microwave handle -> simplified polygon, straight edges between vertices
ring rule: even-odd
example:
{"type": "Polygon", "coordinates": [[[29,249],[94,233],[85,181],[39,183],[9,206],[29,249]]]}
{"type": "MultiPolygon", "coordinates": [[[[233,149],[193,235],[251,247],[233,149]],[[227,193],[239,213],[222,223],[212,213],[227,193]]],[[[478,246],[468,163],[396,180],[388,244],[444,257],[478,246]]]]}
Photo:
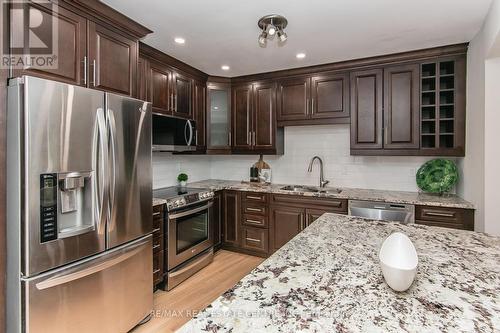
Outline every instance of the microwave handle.
{"type": "Polygon", "coordinates": [[[187,146],[191,146],[192,141],[193,137],[193,127],[191,122],[189,121],[191,120],[187,120],[185,126],[184,133],[187,144],[187,146]],[[186,134],[186,129],[189,128],[189,139],[186,134]]]}

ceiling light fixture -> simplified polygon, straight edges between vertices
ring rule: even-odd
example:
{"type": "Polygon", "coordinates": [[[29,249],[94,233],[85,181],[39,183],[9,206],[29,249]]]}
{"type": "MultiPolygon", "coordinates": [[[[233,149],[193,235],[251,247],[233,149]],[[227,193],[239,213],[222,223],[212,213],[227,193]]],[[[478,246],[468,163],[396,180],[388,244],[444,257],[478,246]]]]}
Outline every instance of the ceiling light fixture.
{"type": "Polygon", "coordinates": [[[177,37],[173,40],[178,44],[185,44],[185,39],[180,37],[177,37]]]}
{"type": "Polygon", "coordinates": [[[223,65],[222,64],[221,69],[226,71],[230,69],[231,68],[227,65],[223,65]]]}
{"type": "Polygon", "coordinates": [[[298,59],[302,59],[306,57],[306,54],[304,53],[298,53],[297,55],[296,53],[296,58],[298,59]]]}
{"type": "Polygon", "coordinates": [[[265,47],[267,43],[267,39],[272,39],[277,33],[278,37],[278,41],[283,44],[287,39],[287,35],[284,31],[288,23],[287,19],[280,15],[273,14],[262,17],[258,22],[258,25],[261,30],[258,40],[260,46],[265,47]]]}

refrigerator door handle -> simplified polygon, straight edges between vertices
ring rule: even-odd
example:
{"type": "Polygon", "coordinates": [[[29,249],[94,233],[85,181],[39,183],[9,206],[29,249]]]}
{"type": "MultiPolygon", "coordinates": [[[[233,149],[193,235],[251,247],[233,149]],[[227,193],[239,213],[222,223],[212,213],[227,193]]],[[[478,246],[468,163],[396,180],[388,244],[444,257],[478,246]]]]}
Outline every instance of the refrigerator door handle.
{"type": "Polygon", "coordinates": [[[114,207],[115,196],[116,182],[116,124],[113,110],[108,109],[108,131],[110,139],[110,161],[109,170],[111,178],[110,181],[109,195],[108,210],[109,215],[108,220],[110,224],[110,230],[114,230],[115,226],[111,217],[114,207]]]}
{"type": "Polygon", "coordinates": [[[36,283],[36,289],[41,290],[47,289],[67,283],[76,280],[81,279],[87,276],[100,272],[118,264],[132,257],[141,251],[143,245],[150,241],[149,238],[141,242],[131,246],[125,253],[122,253],[100,263],[87,267],[87,266],[80,270],[66,274],[50,278],[46,280],[36,283]]]}
{"type": "Polygon", "coordinates": [[[99,234],[104,233],[105,229],[105,218],[108,210],[106,205],[104,204],[105,200],[108,196],[107,172],[108,164],[108,149],[107,142],[105,114],[103,109],[99,108],[96,115],[98,131],[98,141],[94,140],[94,151],[93,155],[95,159],[94,163],[95,173],[95,179],[94,183],[95,193],[95,218],[97,229],[99,234]]]}

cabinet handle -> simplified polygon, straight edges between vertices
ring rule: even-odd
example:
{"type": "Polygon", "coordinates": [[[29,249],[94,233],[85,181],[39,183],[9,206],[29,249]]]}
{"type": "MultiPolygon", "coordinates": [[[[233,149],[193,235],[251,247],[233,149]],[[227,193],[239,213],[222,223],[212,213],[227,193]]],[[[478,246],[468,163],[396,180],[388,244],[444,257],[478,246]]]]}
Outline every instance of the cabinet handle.
{"type": "Polygon", "coordinates": [[[262,224],[261,221],[254,220],[250,219],[246,219],[246,222],[254,223],[255,224],[260,224],[258,225],[262,224]]]}
{"type": "Polygon", "coordinates": [[[161,232],[160,231],[162,230],[159,228],[155,229],[154,228],[153,233],[161,232]]]}
{"type": "Polygon", "coordinates": [[[87,56],[84,56],[83,62],[84,66],[84,76],[83,81],[84,79],[84,85],[87,85],[87,56]]]}
{"type": "Polygon", "coordinates": [[[92,86],[95,87],[96,87],[96,60],[94,59],[92,64],[93,70],[92,86]]]}
{"type": "Polygon", "coordinates": [[[260,209],[247,207],[246,209],[249,211],[259,212],[263,211],[260,209]]]}
{"type": "Polygon", "coordinates": [[[247,199],[260,200],[262,200],[262,197],[252,196],[246,196],[247,199]]]}
{"type": "Polygon", "coordinates": [[[252,138],[252,134],[250,133],[253,133],[249,131],[247,135],[247,143],[248,145],[252,145],[252,140],[251,142],[252,138]]]}
{"type": "Polygon", "coordinates": [[[198,146],[198,130],[195,130],[195,145],[198,146]]]}
{"type": "Polygon", "coordinates": [[[177,95],[174,95],[174,100],[175,104],[174,111],[177,112],[177,95]]]}
{"type": "Polygon", "coordinates": [[[304,219],[303,215],[301,215],[300,220],[300,231],[304,230],[305,228],[304,223],[305,225],[304,220],[304,219]]]}
{"type": "Polygon", "coordinates": [[[256,133],[254,130],[253,135],[253,146],[257,145],[256,144],[256,133]]]}
{"type": "Polygon", "coordinates": [[[306,98],[306,114],[309,114],[309,107],[308,109],[309,105],[309,98],[306,98]]]}
{"type": "Polygon", "coordinates": [[[260,243],[262,241],[260,239],[250,238],[247,237],[246,240],[251,241],[252,241],[260,243]]]}
{"type": "Polygon", "coordinates": [[[314,114],[314,98],[311,98],[311,114],[314,114]]]}
{"type": "Polygon", "coordinates": [[[228,135],[229,144],[227,145],[231,146],[232,144],[231,132],[229,130],[228,135]]]}
{"type": "Polygon", "coordinates": [[[161,212],[155,212],[154,214],[153,212],[153,217],[156,216],[162,215],[161,214],[161,212]]]}
{"type": "Polygon", "coordinates": [[[456,215],[453,213],[447,213],[431,212],[427,212],[424,214],[430,216],[445,217],[452,218],[456,215]]]}

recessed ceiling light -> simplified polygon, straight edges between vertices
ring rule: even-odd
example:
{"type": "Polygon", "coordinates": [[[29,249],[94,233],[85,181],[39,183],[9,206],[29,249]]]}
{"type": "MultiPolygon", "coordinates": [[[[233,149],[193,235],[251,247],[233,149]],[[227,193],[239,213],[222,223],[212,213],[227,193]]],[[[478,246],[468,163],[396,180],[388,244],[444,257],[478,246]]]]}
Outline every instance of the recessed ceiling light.
{"type": "Polygon", "coordinates": [[[304,53],[298,53],[297,55],[296,53],[296,58],[298,59],[302,59],[306,57],[306,54],[304,53]]]}
{"type": "Polygon", "coordinates": [[[231,68],[227,65],[223,65],[222,64],[221,69],[226,71],[230,69],[231,68]]]}
{"type": "Polygon", "coordinates": [[[220,108],[216,106],[213,107],[214,110],[218,110],[220,108]]]}
{"type": "Polygon", "coordinates": [[[173,40],[178,44],[185,44],[185,39],[180,37],[177,37],[173,40]]]}

